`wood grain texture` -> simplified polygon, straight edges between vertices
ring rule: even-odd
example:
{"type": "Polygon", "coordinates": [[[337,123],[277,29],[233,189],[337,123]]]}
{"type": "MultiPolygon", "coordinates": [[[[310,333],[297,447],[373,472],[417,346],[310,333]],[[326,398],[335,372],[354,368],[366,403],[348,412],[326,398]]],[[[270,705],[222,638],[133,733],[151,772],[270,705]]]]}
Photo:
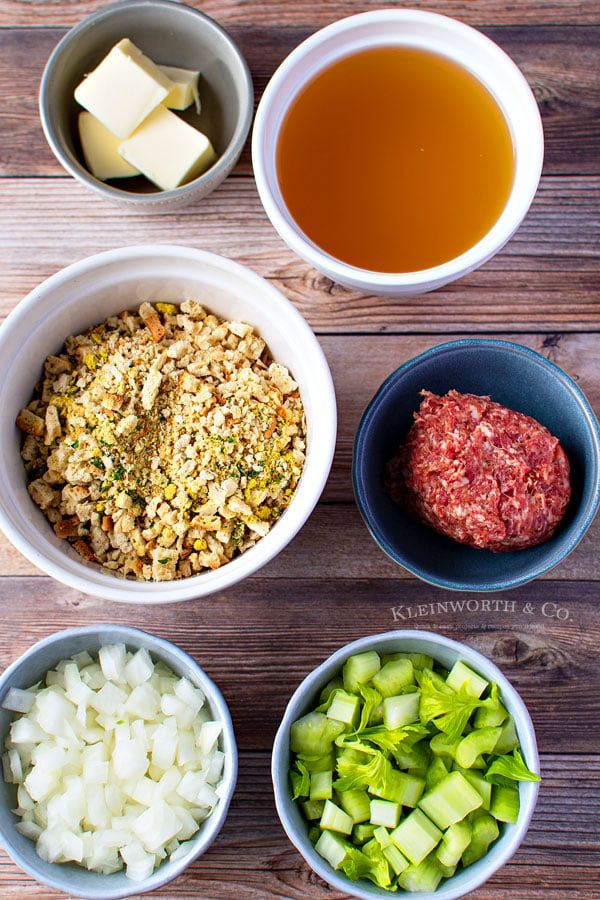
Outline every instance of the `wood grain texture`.
{"type": "MultiPolygon", "coordinates": [[[[596,151],[600,134],[600,26],[583,28],[581,24],[560,28],[554,23],[546,26],[531,25],[482,27],[482,31],[504,49],[522,69],[538,101],[544,124],[546,143],[544,170],[545,174],[600,174],[600,162],[596,151]]],[[[6,28],[0,30],[0,53],[5,61],[0,73],[0,89],[4,98],[0,116],[0,175],[23,176],[63,175],[64,171],[47,145],[40,126],[37,105],[39,85],[44,67],[52,51],[67,29],[55,28],[6,28]],[[10,77],[13,72],[19,72],[19,78],[10,77]]],[[[254,83],[256,102],[260,98],[268,80],[284,57],[314,30],[315,26],[247,23],[233,26],[229,29],[248,62],[254,83]]],[[[251,174],[250,152],[248,144],[235,171],[242,174],[251,174]]]]}
{"type": "Polygon", "coordinates": [[[261,206],[253,180],[248,177],[231,177],[199,206],[191,206],[167,216],[126,212],[90,195],[84,187],[69,178],[22,178],[1,180],[0,227],[0,266],[5,274],[0,283],[0,316],[5,316],[16,303],[46,277],[70,263],[102,250],[134,243],[166,242],[195,246],[238,260],[278,286],[318,332],[354,333],[426,332],[430,333],[511,331],[600,331],[600,175],[577,177],[545,176],[529,214],[510,243],[483,267],[446,287],[429,294],[398,299],[369,296],[338,286],[295,256],[275,233],[261,206]]]}

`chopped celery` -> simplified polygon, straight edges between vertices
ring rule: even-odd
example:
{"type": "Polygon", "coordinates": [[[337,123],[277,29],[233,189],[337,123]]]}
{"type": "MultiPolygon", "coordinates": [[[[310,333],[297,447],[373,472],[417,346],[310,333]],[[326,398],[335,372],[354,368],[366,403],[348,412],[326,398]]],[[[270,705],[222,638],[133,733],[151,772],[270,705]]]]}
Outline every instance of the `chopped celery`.
{"type": "Polygon", "coordinates": [[[506,787],[502,785],[494,785],[492,789],[492,797],[489,811],[497,821],[513,824],[517,823],[520,805],[518,788],[506,787]]]}
{"type": "Polygon", "coordinates": [[[373,684],[383,697],[390,697],[399,694],[408,686],[414,684],[414,670],[412,662],[408,659],[399,659],[390,661],[380,668],[372,678],[373,684]]]}
{"type": "Polygon", "coordinates": [[[320,822],[320,828],[349,835],[351,832],[354,824],[351,816],[335,804],[330,800],[326,800],[320,822]]]}
{"type": "Polygon", "coordinates": [[[302,809],[306,819],[310,821],[321,818],[324,807],[324,800],[307,800],[302,803],[302,809]]]}
{"type": "Polygon", "coordinates": [[[379,654],[375,651],[367,651],[349,657],[343,667],[342,675],[344,688],[348,691],[357,693],[360,685],[369,682],[380,668],[381,664],[379,654]]]}
{"type": "Polygon", "coordinates": [[[419,864],[410,866],[403,871],[398,877],[398,885],[407,891],[426,893],[433,893],[439,885],[443,876],[440,868],[433,858],[427,858],[419,864]]]}
{"type": "Polygon", "coordinates": [[[442,831],[418,808],[410,813],[390,834],[391,840],[414,865],[418,865],[436,846],[442,837],[442,831]]]}
{"type": "Polygon", "coordinates": [[[383,723],[388,730],[393,730],[412,723],[419,721],[420,694],[416,693],[408,693],[384,698],[382,703],[383,711],[383,723]]]}
{"type": "Polygon", "coordinates": [[[324,714],[319,712],[310,712],[293,723],[290,730],[290,749],[295,753],[300,753],[312,756],[322,756],[330,752],[335,737],[344,730],[344,725],[336,720],[330,719],[324,714]]]}
{"type": "Polygon", "coordinates": [[[390,865],[397,876],[409,866],[409,863],[397,847],[390,842],[390,845],[382,848],[383,855],[390,865]]]}
{"type": "Polygon", "coordinates": [[[355,842],[360,845],[371,839],[373,837],[376,827],[370,823],[365,822],[355,825],[352,832],[352,836],[355,842]]]}
{"type": "Polygon", "coordinates": [[[481,754],[489,753],[495,749],[502,727],[498,727],[482,728],[473,730],[461,740],[457,748],[455,757],[457,764],[463,768],[469,768],[475,765],[478,758],[481,754]]]}
{"type": "Polygon", "coordinates": [[[389,828],[394,828],[398,825],[402,809],[400,804],[392,801],[377,799],[371,799],[370,804],[370,820],[371,824],[382,826],[389,828]]]}
{"type": "Polygon", "coordinates": [[[462,856],[462,862],[464,866],[468,866],[484,856],[490,845],[499,836],[499,829],[496,821],[491,815],[486,813],[475,819],[472,824],[472,832],[471,841],[465,850],[462,856]]]}
{"type": "Polygon", "coordinates": [[[446,684],[458,692],[462,689],[471,696],[479,698],[488,686],[489,682],[476,673],[462,661],[458,660],[453,666],[446,679],[446,684]]]}
{"type": "Polygon", "coordinates": [[[517,781],[540,779],[525,764],[519,752],[515,727],[497,688],[460,661],[448,672],[424,654],[390,653],[382,656],[370,651],[349,657],[341,670],[320,693],[320,706],[292,724],[290,735],[291,762],[290,787],[303,812],[310,838],[322,857],[351,880],[366,879],[389,891],[434,892],[440,882],[483,856],[499,834],[498,822],[515,823],[519,814],[517,781]]]}
{"type": "Polygon", "coordinates": [[[361,823],[368,821],[370,818],[370,800],[369,795],[366,789],[354,789],[336,793],[339,804],[352,818],[355,825],[361,823]]]}
{"type": "Polygon", "coordinates": [[[450,867],[455,866],[459,863],[463,853],[470,843],[472,830],[470,822],[466,819],[454,823],[447,828],[436,850],[436,856],[441,865],[450,867]]]}
{"type": "Polygon", "coordinates": [[[326,800],[332,798],[332,790],[333,772],[329,770],[313,772],[310,776],[310,787],[309,800],[326,800]]]}
{"type": "Polygon", "coordinates": [[[419,802],[419,806],[426,814],[440,829],[444,830],[452,824],[461,820],[475,809],[481,807],[483,801],[481,796],[459,771],[454,771],[449,774],[423,796],[419,802]]]}
{"type": "Polygon", "coordinates": [[[342,722],[347,725],[352,725],[358,720],[359,706],[359,697],[342,690],[337,689],[333,694],[328,708],[326,714],[329,718],[342,722]]]}

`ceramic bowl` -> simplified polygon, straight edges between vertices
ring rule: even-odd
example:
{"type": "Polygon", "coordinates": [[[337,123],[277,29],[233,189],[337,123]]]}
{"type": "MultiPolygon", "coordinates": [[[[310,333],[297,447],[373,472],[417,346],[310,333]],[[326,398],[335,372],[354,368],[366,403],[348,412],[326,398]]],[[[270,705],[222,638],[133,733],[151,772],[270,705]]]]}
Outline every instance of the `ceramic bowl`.
{"type": "MultiPolygon", "coordinates": [[[[223,725],[220,746],[225,755],[222,785],[219,789],[220,799],[214,810],[191,839],[186,854],[175,862],[165,861],[143,882],[131,881],[123,871],[108,875],[87,870],[73,863],[48,863],[38,856],[33,841],[19,833],[14,826],[18,820],[11,810],[16,806],[15,786],[1,781],[0,786],[0,839],[4,848],[19,867],[38,881],[72,896],[95,900],[114,900],[157,889],[179,875],[191,863],[206,851],[213,842],[225,821],[237,779],[237,748],[229,710],[219,689],[192,657],[168,641],[131,627],[108,624],[100,624],[57,632],[35,644],[7,668],[0,677],[0,704],[11,687],[25,689],[32,686],[60,661],[86,649],[93,657],[104,644],[125,643],[130,651],[146,648],[155,662],[161,660],[178,675],[187,678],[204,692],[212,717],[223,725]]],[[[0,734],[3,746],[14,714],[0,707],[0,734]]]]}
{"type": "MultiPolygon", "coordinates": [[[[346,659],[353,654],[374,650],[380,653],[405,652],[423,653],[431,656],[445,668],[450,668],[459,658],[485,678],[498,684],[504,703],[514,719],[524,760],[532,771],[539,772],[539,762],[534,728],[526,707],[517,692],[500,670],[487,658],[467,645],[434,633],[424,631],[398,630],[359,639],[342,647],[306,676],[290,699],[275,738],[272,759],[272,775],[277,811],[286,834],[313,870],[334,888],[344,894],[366,900],[389,897],[411,897],[416,896],[401,889],[392,893],[366,880],[351,881],[343,873],[336,871],[317,853],[308,837],[308,827],[298,805],[292,798],[289,783],[290,753],[289,742],[290,726],[297,719],[316,707],[320,692],[330,679],[339,674],[346,659]]],[[[434,893],[428,892],[417,894],[424,900],[455,900],[473,891],[504,865],[516,851],[525,835],[535,808],[539,786],[537,782],[520,782],[520,811],[517,824],[504,826],[500,836],[484,857],[442,882],[434,893]]]]}
{"type": "MultiPolygon", "coordinates": [[[[489,260],[513,235],[527,212],[537,188],[543,160],[543,133],[538,107],[526,80],[512,60],[494,43],[478,31],[449,17],[421,10],[393,8],[366,12],[337,21],[312,35],[292,51],[273,75],[259,103],[253,129],[252,156],[257,187],[265,210],[276,231],[295,253],[319,271],[340,284],[365,293],[388,296],[414,295],[437,288],[462,276],[489,260]],[[515,164],[513,183],[504,210],[486,235],[469,249],[450,261],[421,271],[390,273],[365,270],[342,262],[321,249],[297,224],[286,207],[278,181],[277,156],[279,135],[288,110],[304,87],[321,72],[345,56],[381,45],[414,47],[440,54],[463,66],[486,87],[500,106],[512,135],[515,164]]],[[[368,137],[360,133],[360,114],[357,110],[356,140],[365,140],[365,159],[368,166],[368,137]]]]}
{"type": "Polygon", "coordinates": [[[353,464],[354,492],[361,514],[374,539],[391,558],[422,579],[440,587],[477,591],[499,590],[525,583],[557,566],[581,540],[596,515],[600,501],[600,434],[597,419],[581,389],[563,370],[538,353],[516,343],[484,339],[466,339],[441,344],[402,365],[385,380],[366,409],[356,435],[353,464]],[[407,433],[422,399],[419,393],[423,389],[442,395],[450,390],[487,396],[509,408],[532,416],[559,439],[570,461],[572,496],[566,515],[553,537],[538,546],[511,552],[496,553],[460,544],[414,521],[392,501],[383,486],[384,468],[407,433]]]}
{"type": "Polygon", "coordinates": [[[230,260],[203,251],[171,245],[146,245],[106,251],[68,267],[46,280],[16,307],[0,330],[0,405],[4,426],[0,431],[0,526],[18,549],[43,571],[77,590],[107,599],[144,603],[162,603],[195,598],[225,590],[260,568],[282,550],[307,520],[323,489],[331,465],[336,437],[336,411],[335,394],[328,366],[317,339],[298,311],[278,290],[250,270],[230,260]],[[273,358],[291,370],[299,386],[307,421],[307,449],[303,472],[290,505],[268,533],[247,551],[218,569],[180,580],[151,583],[124,580],[95,563],[85,563],[64,540],[58,539],[49,523],[27,493],[25,473],[19,450],[20,439],[14,424],[18,412],[29,401],[47,355],[58,352],[69,334],[77,334],[121,310],[138,306],[143,299],[179,302],[185,298],[199,301],[215,315],[252,324],[270,348],[273,358]]]}
{"type": "Polygon", "coordinates": [[[50,56],[41,81],[39,103],[42,126],[51,149],[64,168],[79,181],[105,199],[119,204],[134,212],[165,212],[200,200],[214,190],[232,170],[243,149],[253,116],[253,87],[247,64],[233,40],[217,22],[199,10],[171,0],[124,0],[101,8],[81,21],[62,38],[50,56]],[[98,180],[86,169],[79,140],[77,120],[81,108],[74,99],[74,91],[85,75],[94,69],[114,45],[124,37],[128,38],[156,63],[201,71],[199,90],[202,104],[200,116],[192,106],[181,115],[210,138],[218,157],[217,161],[203,174],[189,183],[168,191],[162,191],[141,177],[116,179],[107,184],[98,180]]]}

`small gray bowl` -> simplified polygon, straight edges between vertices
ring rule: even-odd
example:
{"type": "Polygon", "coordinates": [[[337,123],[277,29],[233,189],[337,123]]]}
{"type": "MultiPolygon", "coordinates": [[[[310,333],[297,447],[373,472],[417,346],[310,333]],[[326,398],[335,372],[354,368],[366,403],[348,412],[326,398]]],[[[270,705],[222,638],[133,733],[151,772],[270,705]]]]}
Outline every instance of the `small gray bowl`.
{"type": "Polygon", "coordinates": [[[227,32],[211,18],[198,10],[170,0],[125,0],[105,7],[83,19],[62,38],[49,58],[41,82],[39,103],[42,126],[48,142],[56,157],[70,174],[106,199],[126,206],[129,211],[150,212],[166,212],[202,199],[214,190],[232,170],[241,153],[250,128],[253,112],[253,87],[248,67],[243,56],[227,32]],[[218,157],[216,162],[201,176],[173,190],[163,191],[153,186],[143,176],[116,180],[106,183],[95,178],[85,167],[79,139],[77,121],[81,108],[74,99],[74,91],[85,75],[96,67],[114,45],[124,37],[128,38],[156,63],[200,71],[200,92],[202,107],[200,116],[192,106],[182,116],[210,138],[218,157]]]}
{"type": "Polygon", "coordinates": [[[521,585],[552,569],[574,549],[589,528],[600,506],[600,431],[596,417],[582,391],[568,374],[540,354],[519,344],[493,339],[462,339],[440,344],[403,364],[385,380],[365,410],[356,434],[353,463],[353,483],[357,504],[371,535],[388,556],[420,578],[439,587],[458,590],[493,591],[521,585]],[[570,462],[572,496],[564,518],[551,538],[536,546],[508,552],[495,553],[456,542],[414,519],[392,501],[384,487],[384,469],[409,429],[421,401],[420,392],[424,388],[442,396],[450,390],[488,396],[507,407],[533,417],[558,438],[570,462]]]}
{"type": "Polygon", "coordinates": [[[379,900],[383,898],[418,897],[424,900],[456,900],[479,887],[511,858],[523,840],[535,809],[539,788],[538,782],[523,782],[519,783],[520,809],[517,824],[504,826],[500,836],[484,857],[442,882],[435,892],[412,894],[401,889],[393,893],[363,879],[353,882],[342,873],[333,869],[316,851],[308,836],[308,827],[298,805],[292,798],[289,782],[290,755],[289,740],[291,723],[316,707],[321,690],[341,669],[349,655],[374,650],[382,654],[397,652],[415,652],[429,655],[449,669],[459,658],[486,679],[497,683],[504,703],[514,720],[523,758],[531,771],[539,772],[539,760],[534,728],[526,706],[513,686],[493,662],[467,645],[431,632],[416,630],[397,630],[361,638],[342,647],[306,676],[290,699],[275,738],[272,757],[272,777],[277,811],[286,834],[313,870],[338,891],[361,900],[379,900]]]}
{"type": "MultiPolygon", "coordinates": [[[[227,705],[219,689],[192,657],[170,642],[132,627],[108,624],[62,630],[36,643],[6,669],[0,678],[0,704],[11,687],[24,689],[34,684],[60,661],[85,650],[95,656],[102,645],[124,642],[130,650],[145,648],[155,661],[161,660],[177,675],[187,678],[204,692],[211,715],[223,725],[220,746],[225,754],[225,760],[220,800],[213,812],[190,840],[188,852],[175,862],[165,861],[144,882],[136,882],[126,877],[124,871],[108,875],[90,871],[73,863],[47,863],[38,856],[33,842],[15,829],[16,817],[11,811],[16,805],[15,786],[0,780],[0,841],[15,863],[39,882],[85,900],[116,900],[157,889],[182,873],[185,868],[210,847],[225,821],[237,778],[237,750],[232,722],[227,705]]],[[[14,714],[0,707],[0,740],[3,746],[14,714]]]]}

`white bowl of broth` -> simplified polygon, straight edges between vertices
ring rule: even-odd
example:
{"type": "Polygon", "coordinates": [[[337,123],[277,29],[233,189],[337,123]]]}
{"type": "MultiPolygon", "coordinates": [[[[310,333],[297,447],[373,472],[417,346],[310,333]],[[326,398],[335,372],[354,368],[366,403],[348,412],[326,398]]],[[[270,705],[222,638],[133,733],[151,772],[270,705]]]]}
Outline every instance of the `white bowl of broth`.
{"type": "Polygon", "coordinates": [[[279,235],[300,257],[339,284],[362,292],[388,296],[410,295],[432,290],[459,278],[486,262],[512,237],[528,211],[539,183],[543,159],[543,132],[538,107],[525,77],[506,53],[480,32],[447,16],[415,10],[387,9],[350,16],[318,31],[293,50],[273,75],[258,106],[251,147],[255,177],[263,207],[279,235]]]}

